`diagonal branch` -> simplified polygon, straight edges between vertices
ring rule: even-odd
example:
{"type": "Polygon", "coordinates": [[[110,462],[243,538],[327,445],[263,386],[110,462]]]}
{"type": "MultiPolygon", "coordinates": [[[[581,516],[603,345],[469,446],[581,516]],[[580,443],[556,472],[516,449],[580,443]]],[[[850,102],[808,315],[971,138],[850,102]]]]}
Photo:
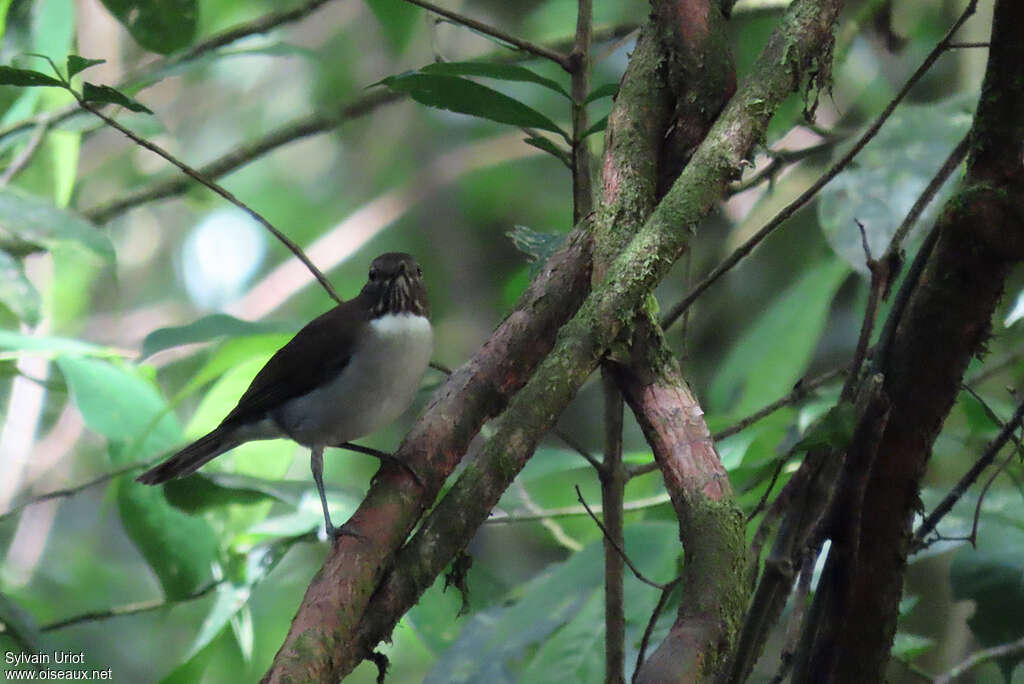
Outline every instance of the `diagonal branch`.
{"type": "MultiPolygon", "coordinates": [[[[123,78],[116,88],[122,90],[146,81],[153,74],[173,66],[191,61],[219,48],[253,35],[265,33],[284,24],[302,20],[330,0],[308,0],[305,3],[291,9],[268,14],[248,22],[242,23],[225,30],[193,46],[183,53],[154,61],[142,69],[123,78]]],[[[39,125],[56,126],[80,113],[81,109],[75,103],[57,110],[43,112],[0,129],[0,143],[7,138],[39,125]]]]}
{"type": "MultiPolygon", "coordinates": [[[[607,276],[571,320],[560,329],[557,344],[524,387],[512,399],[499,427],[393,560],[388,549],[380,549],[379,526],[371,525],[370,505],[377,502],[390,512],[401,506],[425,506],[437,489],[433,480],[451,471],[438,468],[449,445],[418,442],[419,426],[399,451],[417,457],[413,464],[420,473],[432,473],[426,498],[413,497],[410,482],[396,474],[378,478],[378,488],[388,482],[397,490],[376,501],[366,500],[353,526],[371,536],[367,544],[342,539],[336,546],[314,585],[345,583],[344,602],[327,603],[319,588],[311,586],[288,640],[266,680],[277,681],[291,673],[314,672],[317,676],[336,677],[349,671],[385,638],[402,615],[467,542],[532,453],[534,446],[599,362],[603,352],[623,330],[622,311],[634,311],[682,251],[689,234],[687,227],[696,224],[718,203],[755,142],[761,140],[774,108],[794,89],[832,37],[831,28],[841,3],[797,0],[785,16],[740,92],[733,98],[676,183],[609,270],[607,276]],[[337,573],[336,556],[356,553],[365,565],[355,577],[337,573]],[[350,615],[355,609],[361,617],[352,632],[339,623],[338,612],[350,615]],[[320,611],[326,624],[305,619],[306,612],[320,611]],[[376,579],[380,567],[392,568],[379,583],[376,579]],[[300,640],[304,652],[301,656],[293,644],[300,640]]],[[[389,531],[383,543],[392,543],[413,525],[411,519],[394,534],[389,531]]],[[[442,434],[447,434],[456,414],[461,421],[474,418],[474,413],[451,414],[442,434]]]]}
{"type": "Polygon", "coordinates": [[[72,90],[80,107],[96,116],[109,126],[120,132],[142,147],[156,154],[176,167],[189,177],[205,186],[246,213],[259,223],[292,252],[306,267],[310,271],[325,290],[336,302],[341,303],[341,299],[327,278],[312,262],[299,246],[273,225],[261,214],[240,200],[224,187],[216,183],[151,141],[139,136],[99,110],[72,90]]]}
{"type": "MultiPolygon", "coordinates": [[[[808,654],[807,666],[795,673],[793,682],[862,682],[882,679],[896,626],[906,564],[912,541],[910,525],[919,500],[918,491],[935,441],[960,389],[967,364],[982,348],[990,333],[990,321],[1011,270],[1024,260],[1024,173],[1018,153],[1024,141],[1024,85],[1018,77],[1024,49],[1014,29],[1024,21],[1024,6],[1012,1],[996,0],[991,45],[979,104],[971,130],[967,169],[962,188],[946,205],[933,230],[934,239],[918,278],[904,280],[905,306],[892,312],[873,370],[884,376],[884,393],[890,399],[892,419],[884,427],[859,514],[856,558],[830,553],[814,602],[822,601],[820,621],[807,620],[804,637],[808,654]],[[830,625],[841,625],[844,649],[830,651],[830,625]],[[841,602],[824,601],[841,590],[847,598],[841,602]],[[852,578],[843,588],[842,576],[852,578]]],[[[848,451],[855,453],[869,436],[857,431],[848,451]]],[[[852,519],[851,504],[836,510],[833,520],[852,519]]]]}
{"type": "Polygon", "coordinates": [[[926,57],[922,63],[906,82],[894,98],[848,151],[808,188],[720,263],[662,318],[662,327],[667,328],[676,322],[682,315],[711,285],[753,251],[755,247],[783,224],[797,211],[813,199],[819,191],[845,169],[878,132],[898,106],[941,55],[948,51],[952,38],[974,11],[975,2],[971,2],[944,37],[926,57]]]}
{"type": "MultiPolygon", "coordinates": [[[[380,107],[402,99],[402,94],[383,90],[377,90],[354,101],[329,114],[315,114],[303,117],[280,127],[259,138],[230,151],[222,156],[198,168],[196,172],[209,179],[217,179],[280,147],[304,138],[329,131],[348,121],[371,113],[380,107]]],[[[175,177],[150,183],[121,197],[85,210],[83,214],[89,219],[97,223],[105,223],[137,206],[153,201],[183,194],[192,186],[193,180],[188,178],[175,177]]]]}

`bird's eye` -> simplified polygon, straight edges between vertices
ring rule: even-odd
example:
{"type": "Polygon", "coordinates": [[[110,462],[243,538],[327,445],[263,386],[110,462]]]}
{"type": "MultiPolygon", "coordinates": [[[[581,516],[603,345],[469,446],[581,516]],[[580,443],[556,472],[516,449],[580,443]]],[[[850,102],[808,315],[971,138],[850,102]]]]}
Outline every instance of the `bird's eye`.
{"type": "Polygon", "coordinates": [[[379,276],[379,270],[375,267],[371,267],[368,276],[370,281],[376,281],[379,276]]]}
{"type": "Polygon", "coordinates": [[[416,270],[416,274],[418,278],[422,278],[423,276],[423,271],[421,267],[417,266],[416,270]]]}

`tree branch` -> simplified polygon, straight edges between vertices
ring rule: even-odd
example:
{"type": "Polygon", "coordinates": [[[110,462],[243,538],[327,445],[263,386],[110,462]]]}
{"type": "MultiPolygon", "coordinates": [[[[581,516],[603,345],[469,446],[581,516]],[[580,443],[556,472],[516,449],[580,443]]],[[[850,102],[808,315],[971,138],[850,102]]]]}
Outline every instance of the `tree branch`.
{"type": "Polygon", "coordinates": [[[416,488],[404,471],[386,467],[374,481],[364,501],[347,524],[360,532],[364,538],[344,537],[336,541],[319,574],[310,585],[289,633],[263,681],[280,681],[291,676],[316,679],[337,678],[341,672],[351,669],[369,652],[353,644],[353,633],[367,614],[386,620],[388,616],[367,605],[378,586],[380,569],[391,565],[392,557],[461,458],[485,421],[501,412],[513,394],[521,388],[554,344],[555,333],[581,304],[590,283],[591,241],[586,231],[578,228],[567,237],[563,248],[551,257],[520,299],[515,309],[471,360],[451,374],[407,436],[395,455],[428,477],[426,492],[416,488]]]}
{"type": "Polygon", "coordinates": [[[933,49],[892,100],[850,149],[807,189],[718,265],[661,319],[661,326],[667,329],[717,280],[752,252],[755,247],[785,222],[799,209],[806,205],[820,190],[845,169],[881,128],[917,82],[924,76],[939,57],[948,50],[951,39],[973,12],[974,1],[960,16],[944,38],[933,49]]]}
{"type": "Polygon", "coordinates": [[[987,446],[982,454],[943,499],[922,522],[914,533],[910,547],[913,552],[927,545],[927,539],[945,515],[949,513],[966,492],[977,480],[981,473],[991,465],[1002,448],[1013,436],[1014,431],[1024,423],[1024,402],[1021,401],[1012,417],[1002,427],[999,433],[987,446]]]}
{"type": "MultiPolygon", "coordinates": [[[[807,677],[794,677],[793,682],[872,682],[882,677],[896,625],[905,567],[912,540],[910,526],[933,443],[959,391],[968,360],[980,350],[989,334],[991,317],[1011,268],[1024,259],[1024,174],[1018,152],[1024,141],[1024,86],[1017,77],[1024,50],[1014,31],[1024,19],[1024,8],[1017,2],[996,0],[991,45],[982,93],[972,128],[964,187],[948,202],[933,231],[934,239],[919,279],[905,280],[906,304],[899,312],[892,311],[874,366],[885,378],[884,394],[891,400],[891,419],[885,427],[860,511],[859,553],[856,569],[840,568],[848,561],[840,554],[830,556],[816,596],[827,596],[838,589],[840,576],[849,575],[847,602],[825,606],[817,624],[842,625],[844,647],[832,658],[825,657],[826,641],[818,642],[810,652],[811,662],[823,665],[806,669],[807,677]]],[[[850,452],[862,448],[861,439],[855,437],[850,452]]],[[[854,514],[847,505],[838,515],[854,514]]],[[[972,1],[965,13],[975,9],[972,1]]]]}
{"type": "MultiPolygon", "coordinates": [[[[695,224],[718,203],[755,142],[760,140],[775,107],[800,81],[832,36],[831,27],[841,3],[798,0],[786,15],[739,94],[730,103],[661,203],[609,270],[600,287],[592,293],[574,317],[559,332],[557,347],[541,364],[526,386],[514,396],[497,430],[391,563],[377,550],[378,540],[358,545],[346,538],[335,545],[332,557],[346,551],[356,553],[367,566],[357,578],[336,574],[332,559],[319,575],[351,588],[354,580],[361,588],[348,594],[344,603],[321,603],[326,632],[303,620],[299,633],[308,632],[303,641],[305,656],[280,654],[268,680],[293,671],[333,676],[347,672],[386,636],[398,619],[469,540],[498,498],[527,460],[537,442],[597,364],[603,351],[622,330],[621,312],[635,310],[681,252],[689,233],[687,227],[695,224]],[[353,605],[363,616],[355,634],[339,628],[339,612],[348,615],[353,605]],[[392,568],[379,585],[372,579],[381,566],[392,568]],[[372,600],[364,604],[363,593],[375,590],[372,600]]],[[[432,449],[424,445],[414,465],[420,471],[446,475],[438,459],[429,465],[432,449]]],[[[322,596],[312,586],[300,615],[293,624],[293,637],[303,612],[322,596]]],[[[386,509],[396,509],[406,497],[389,494],[386,509]]],[[[378,482],[390,481],[397,491],[404,491],[399,478],[384,476],[378,482]]],[[[460,423],[474,416],[473,411],[458,413],[460,423]]],[[[405,441],[408,447],[418,430],[405,441]]]]}

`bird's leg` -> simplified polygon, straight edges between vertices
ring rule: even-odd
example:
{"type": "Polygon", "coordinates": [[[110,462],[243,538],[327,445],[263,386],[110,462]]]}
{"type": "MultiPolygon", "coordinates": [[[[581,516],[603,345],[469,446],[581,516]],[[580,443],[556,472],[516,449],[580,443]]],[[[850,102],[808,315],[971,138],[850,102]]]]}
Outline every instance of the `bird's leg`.
{"type": "Polygon", "coordinates": [[[392,454],[372,448],[348,442],[338,443],[335,447],[349,450],[375,457],[382,461],[386,461],[397,465],[407,471],[421,488],[426,487],[423,478],[408,464],[397,458],[392,454]]]}
{"type": "Polygon", "coordinates": [[[311,468],[314,481],[317,488],[322,505],[325,521],[327,536],[334,537],[334,527],[331,520],[323,482],[323,446],[316,446],[311,448],[311,468]]]}
{"type": "Polygon", "coordinates": [[[311,468],[314,480],[321,502],[323,510],[325,522],[326,532],[329,538],[334,539],[340,536],[353,536],[362,539],[366,539],[363,535],[347,529],[345,525],[339,528],[335,527],[331,520],[323,482],[323,454],[324,446],[311,447],[311,468]]]}

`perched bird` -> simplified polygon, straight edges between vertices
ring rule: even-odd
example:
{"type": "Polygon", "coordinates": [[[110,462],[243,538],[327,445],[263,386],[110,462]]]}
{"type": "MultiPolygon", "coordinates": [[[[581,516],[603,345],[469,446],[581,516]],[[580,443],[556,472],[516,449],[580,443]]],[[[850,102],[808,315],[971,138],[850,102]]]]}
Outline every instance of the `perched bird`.
{"type": "Polygon", "coordinates": [[[420,266],[410,254],[392,252],[380,255],[371,263],[367,282],[357,297],[342,303],[309,323],[272,356],[218,427],[137,478],[139,482],[153,485],[190,474],[212,459],[247,441],[286,437],[311,449],[311,469],[323,508],[327,532],[332,538],[342,532],[331,523],[322,477],[324,447],[341,446],[392,421],[407,408],[416,393],[431,356],[433,344],[427,297],[420,266]]]}

